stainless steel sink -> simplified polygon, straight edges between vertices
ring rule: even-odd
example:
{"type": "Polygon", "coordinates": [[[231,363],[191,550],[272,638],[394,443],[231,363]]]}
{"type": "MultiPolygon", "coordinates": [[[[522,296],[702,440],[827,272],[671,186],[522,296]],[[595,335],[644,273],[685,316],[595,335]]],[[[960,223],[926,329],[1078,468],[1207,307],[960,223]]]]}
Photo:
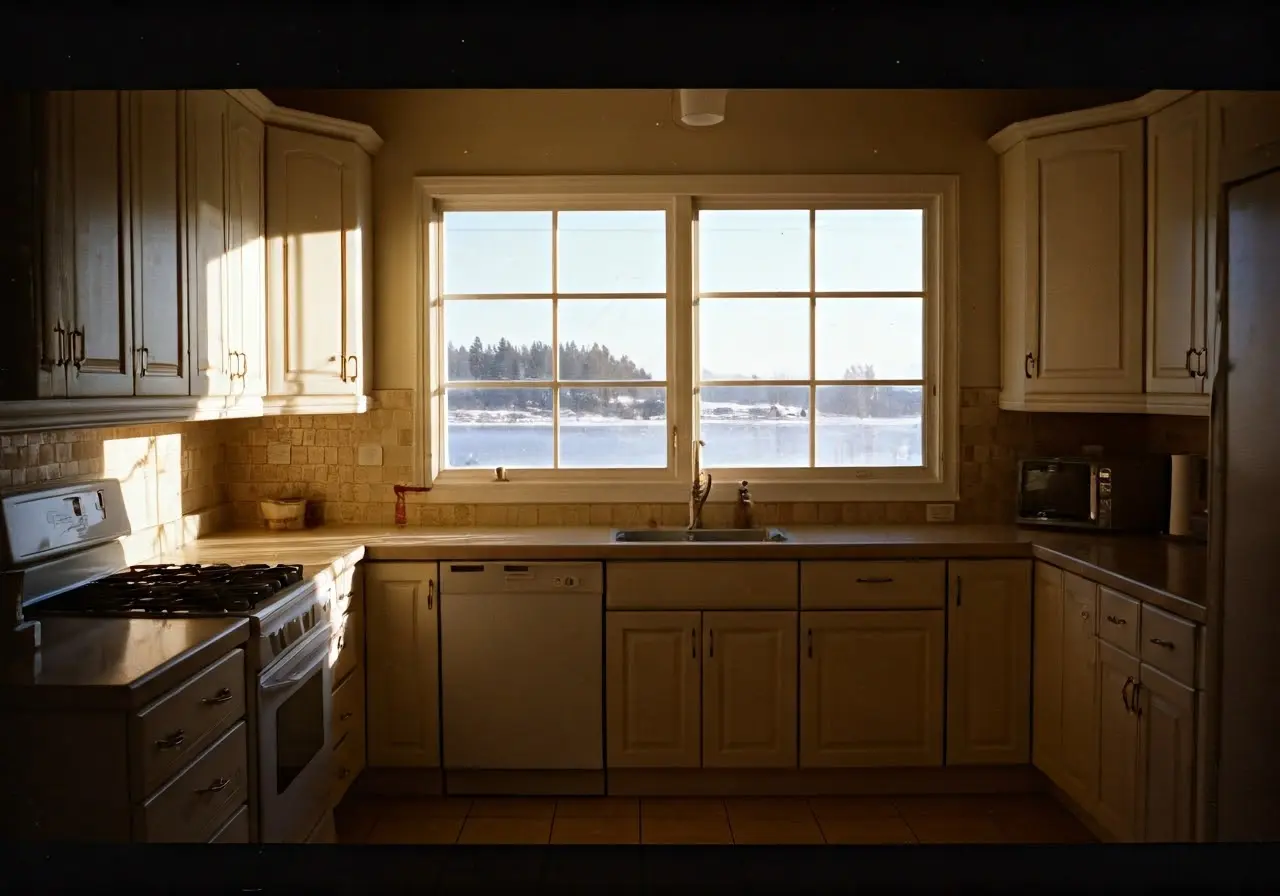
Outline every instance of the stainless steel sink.
{"type": "Polygon", "coordinates": [[[788,540],[786,533],[779,528],[721,529],[669,529],[648,528],[629,530],[613,530],[613,541],[624,543],[665,543],[682,542],[705,543],[733,543],[784,542],[788,540]]]}

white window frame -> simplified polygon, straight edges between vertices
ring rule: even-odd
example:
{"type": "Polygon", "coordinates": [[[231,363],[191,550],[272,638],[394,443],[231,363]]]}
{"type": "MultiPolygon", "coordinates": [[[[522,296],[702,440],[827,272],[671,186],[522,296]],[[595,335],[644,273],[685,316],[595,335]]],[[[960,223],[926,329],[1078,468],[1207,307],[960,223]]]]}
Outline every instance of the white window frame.
{"type": "Polygon", "coordinates": [[[952,501],[958,498],[957,196],[959,179],[953,175],[870,175],[624,176],[415,177],[418,222],[417,333],[418,379],[415,400],[416,479],[433,487],[427,500],[452,503],[680,503],[688,499],[692,470],[691,434],[696,432],[695,283],[697,209],[921,208],[926,212],[924,466],[908,468],[774,468],[743,470],[716,469],[711,501],[730,500],[738,479],[749,479],[755,500],[767,502],[952,501]],[[441,216],[445,210],[635,210],[661,208],[667,212],[667,390],[668,466],[664,469],[586,470],[507,470],[508,482],[496,482],[493,470],[448,470],[443,467],[444,420],[441,413],[444,382],[440,252],[441,216]]]}

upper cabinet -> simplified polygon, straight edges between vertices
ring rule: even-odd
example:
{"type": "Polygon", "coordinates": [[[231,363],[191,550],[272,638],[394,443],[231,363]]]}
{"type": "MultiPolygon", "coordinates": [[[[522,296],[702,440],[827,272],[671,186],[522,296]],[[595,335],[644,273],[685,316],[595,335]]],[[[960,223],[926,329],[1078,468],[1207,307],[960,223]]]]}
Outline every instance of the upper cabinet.
{"type": "Polygon", "coordinates": [[[331,400],[336,408],[363,400],[368,358],[364,321],[371,290],[371,268],[368,250],[371,227],[371,158],[355,141],[273,126],[267,134],[267,227],[269,260],[268,309],[269,354],[268,389],[271,398],[286,405],[309,399],[331,400]]]}
{"type": "Polygon", "coordinates": [[[371,295],[371,157],[382,141],[366,126],[279,108],[254,90],[18,92],[2,109],[17,152],[3,184],[9,209],[1,268],[17,312],[0,337],[0,431],[276,413],[363,412],[369,353],[368,305],[371,295]]]}
{"type": "MultiPolygon", "coordinates": [[[[1228,144],[1225,109],[1247,106],[1242,94],[1156,90],[1132,102],[1018,123],[988,141],[1001,155],[1002,295],[1003,311],[1001,407],[1012,410],[1147,413],[1206,415],[1215,360],[1212,356],[1219,177],[1222,151],[1228,144]]],[[[1244,120],[1260,116],[1239,116],[1237,142],[1249,143],[1244,120]]]]}

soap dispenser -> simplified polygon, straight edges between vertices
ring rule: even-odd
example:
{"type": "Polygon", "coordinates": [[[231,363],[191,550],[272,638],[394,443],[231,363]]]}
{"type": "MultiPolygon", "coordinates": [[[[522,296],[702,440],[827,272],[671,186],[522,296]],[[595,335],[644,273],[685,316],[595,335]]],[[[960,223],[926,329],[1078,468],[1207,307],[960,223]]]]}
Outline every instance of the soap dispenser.
{"type": "Polygon", "coordinates": [[[742,480],[738,490],[738,498],[734,513],[734,527],[738,529],[750,529],[755,527],[754,520],[753,504],[748,487],[748,481],[742,480]]]}

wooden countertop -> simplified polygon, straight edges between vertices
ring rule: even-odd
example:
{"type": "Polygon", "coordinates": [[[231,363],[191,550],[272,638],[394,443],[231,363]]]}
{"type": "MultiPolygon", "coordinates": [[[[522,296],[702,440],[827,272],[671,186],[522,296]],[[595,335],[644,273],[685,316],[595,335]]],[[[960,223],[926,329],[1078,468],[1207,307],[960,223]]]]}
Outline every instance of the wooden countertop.
{"type": "Polygon", "coordinates": [[[8,669],[9,677],[0,684],[0,706],[46,708],[139,709],[249,639],[249,620],[242,618],[169,619],[70,618],[53,617],[41,620],[42,640],[38,669],[8,669]]]}
{"type": "Polygon", "coordinates": [[[206,537],[157,559],[161,562],[244,562],[303,563],[309,575],[331,576],[362,559],[377,561],[504,560],[733,560],[966,559],[1035,557],[1202,624],[1206,618],[1207,554],[1206,546],[1151,537],[1062,533],[1007,526],[971,526],[942,524],[927,526],[785,526],[788,542],[755,544],[663,543],[617,544],[608,527],[543,527],[488,529],[353,527],[329,526],[297,532],[235,531],[206,537]]]}

